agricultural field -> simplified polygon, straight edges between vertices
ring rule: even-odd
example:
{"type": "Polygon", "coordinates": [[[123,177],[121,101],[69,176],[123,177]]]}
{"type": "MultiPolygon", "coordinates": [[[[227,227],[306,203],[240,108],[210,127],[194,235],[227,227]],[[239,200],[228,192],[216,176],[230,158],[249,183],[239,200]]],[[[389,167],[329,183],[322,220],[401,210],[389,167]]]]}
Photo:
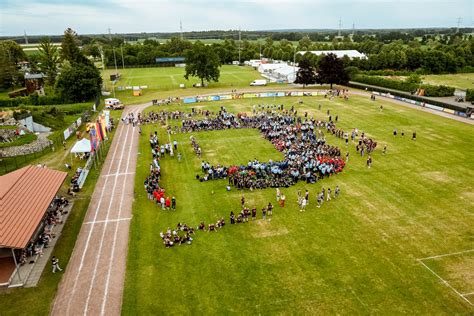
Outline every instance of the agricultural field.
{"type": "MultiPolygon", "coordinates": [[[[438,85],[442,85],[449,86],[464,90],[469,89],[474,89],[474,73],[460,73],[458,74],[454,74],[432,75],[425,75],[421,76],[422,78],[422,82],[426,84],[438,85]]],[[[381,76],[383,77],[396,80],[404,80],[408,77],[402,76],[381,76]]]]}
{"type": "Polygon", "coordinates": [[[423,76],[423,82],[428,84],[439,85],[445,85],[455,87],[459,89],[474,89],[474,73],[459,73],[461,74],[456,74],[434,75],[427,75],[423,76]]]}
{"type": "MultiPolygon", "coordinates": [[[[170,67],[155,67],[151,68],[133,68],[117,69],[121,76],[120,80],[116,83],[115,88],[116,97],[126,104],[144,102],[143,98],[148,101],[156,97],[165,97],[162,92],[166,92],[168,97],[171,90],[178,90],[181,83],[186,85],[186,89],[177,91],[181,94],[185,93],[190,95],[206,93],[209,93],[208,89],[196,88],[192,88],[192,85],[201,81],[197,78],[191,77],[187,81],[184,77],[185,72],[184,68],[170,67]],[[118,91],[118,87],[135,86],[146,86],[149,88],[142,90],[143,94],[139,97],[132,97],[132,90],[118,91]]],[[[243,67],[237,66],[225,65],[220,68],[220,77],[218,83],[209,83],[208,87],[215,89],[220,88],[231,89],[248,87],[253,80],[262,78],[258,72],[250,67],[243,67]]],[[[115,69],[107,69],[103,74],[103,79],[108,91],[112,91],[112,86],[109,75],[115,73],[115,69]]]]}
{"type": "MultiPolygon", "coordinates": [[[[147,110],[176,110],[207,109],[216,112],[224,105],[229,112],[251,112],[253,104],[284,104],[287,110],[294,104],[300,115],[308,114],[318,119],[327,119],[327,110],[338,117],[337,127],[349,131],[356,128],[378,141],[371,170],[366,167],[366,157],[359,157],[353,141],[346,147],[342,139],[327,134],[327,142],[341,148],[344,155],[348,151],[351,157],[343,172],[312,184],[301,183],[283,190],[288,202],[284,208],[277,206],[274,189],[238,191],[235,187],[226,192],[227,180],[196,181],[195,175],[201,174],[201,160],[195,155],[189,140],[190,134],[173,134],[169,139],[164,125],[143,126],[135,182],[135,196],[131,226],[126,280],[122,311],[123,315],[182,314],[424,314],[469,314],[474,312],[473,279],[469,270],[474,258],[474,181],[473,126],[381,100],[374,102],[365,97],[352,96],[348,102],[337,98],[332,101],[319,97],[302,98],[304,104],[297,104],[297,98],[238,100],[182,106],[151,107],[147,110]],[[177,211],[165,211],[149,200],[143,187],[143,182],[149,173],[151,154],[148,136],[156,130],[161,142],[177,140],[181,161],[167,156],[161,160],[161,184],[177,201],[177,211]],[[197,231],[192,244],[165,248],[158,233],[181,222],[196,227],[202,220],[207,224],[225,218],[227,225],[215,233],[197,231]],[[250,207],[257,206],[259,220],[233,225],[229,224],[229,211],[239,212],[242,194],[250,207]],[[322,188],[341,187],[341,196],[316,208],[315,196],[322,188]],[[300,212],[296,202],[298,189],[310,191],[309,205],[304,213],[300,212]],[[271,221],[263,221],[259,210],[271,201],[276,207],[271,221]],[[448,281],[464,298],[440,281],[434,272],[441,278],[448,281]],[[405,136],[392,136],[393,129],[405,132],[405,136]],[[417,141],[410,140],[412,131],[417,131],[417,141]],[[388,145],[387,155],[382,154],[383,145],[388,145]]],[[[202,160],[225,165],[244,164],[251,159],[263,161],[280,159],[281,155],[257,130],[247,129],[191,133],[203,149],[202,160]]],[[[180,121],[169,120],[167,124],[179,125],[180,121]]]]}

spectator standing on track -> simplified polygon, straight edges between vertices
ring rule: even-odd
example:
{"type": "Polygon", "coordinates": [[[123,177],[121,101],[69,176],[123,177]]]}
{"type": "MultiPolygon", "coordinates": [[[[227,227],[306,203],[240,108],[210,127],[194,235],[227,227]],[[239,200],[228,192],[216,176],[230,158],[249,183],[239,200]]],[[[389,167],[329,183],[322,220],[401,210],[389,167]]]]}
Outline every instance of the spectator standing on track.
{"type": "Polygon", "coordinates": [[[55,273],[56,273],[56,270],[62,271],[62,270],[59,265],[59,261],[54,255],[52,258],[52,272],[55,273]]]}
{"type": "Polygon", "coordinates": [[[175,139],[173,142],[174,149],[176,152],[178,145],[178,143],[175,139]]]}

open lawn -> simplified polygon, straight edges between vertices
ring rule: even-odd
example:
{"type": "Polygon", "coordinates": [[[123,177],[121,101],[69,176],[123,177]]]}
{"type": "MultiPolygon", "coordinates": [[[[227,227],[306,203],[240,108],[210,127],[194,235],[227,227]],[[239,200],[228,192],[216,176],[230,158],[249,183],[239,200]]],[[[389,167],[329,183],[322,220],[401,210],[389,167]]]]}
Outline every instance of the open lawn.
{"type": "Polygon", "coordinates": [[[441,85],[445,85],[455,87],[459,89],[474,89],[474,73],[459,73],[461,74],[456,74],[434,75],[427,75],[423,76],[423,82],[428,84],[441,85]]]}
{"type": "MultiPolygon", "coordinates": [[[[469,89],[474,89],[474,73],[461,73],[457,74],[453,74],[433,75],[425,75],[421,76],[423,84],[442,85],[449,86],[464,90],[469,89]]],[[[398,80],[404,80],[408,77],[404,76],[381,76],[381,77],[398,80]]]]}
{"type": "MultiPolygon", "coordinates": [[[[123,308],[123,315],[184,314],[354,314],[468,314],[474,312],[474,308],[443,283],[416,259],[474,249],[474,151],[474,126],[380,100],[375,103],[366,98],[353,96],[348,102],[338,99],[330,101],[321,97],[303,98],[304,103],[297,106],[299,116],[307,111],[318,119],[326,119],[326,111],[339,116],[338,127],[348,131],[356,127],[375,139],[379,145],[373,156],[373,168],[367,169],[364,159],[355,152],[355,142],[346,147],[341,139],[327,134],[328,142],[350,152],[350,160],[343,172],[312,185],[302,183],[282,190],[287,197],[286,208],[275,207],[272,221],[262,221],[260,211],[269,201],[276,205],[274,189],[249,191],[225,190],[226,179],[199,183],[194,176],[200,173],[200,159],[195,155],[189,142],[189,134],[172,135],[171,140],[177,139],[182,161],[168,157],[161,160],[162,184],[177,200],[177,211],[163,211],[147,198],[142,184],[148,174],[151,157],[148,135],[158,130],[160,143],[168,140],[164,126],[145,126],[140,141],[140,150],[135,183],[135,195],[123,308]],[[228,224],[216,233],[197,231],[193,244],[166,249],[158,233],[181,222],[196,226],[201,222],[214,222],[223,216],[228,224]],[[250,207],[255,206],[259,209],[258,221],[243,224],[229,225],[229,211],[239,211],[242,193],[250,207]],[[315,194],[323,188],[341,186],[341,196],[316,209],[315,194]],[[305,213],[300,213],[296,203],[297,189],[310,190],[310,203],[305,213]],[[391,135],[394,128],[406,133],[405,137],[391,135]],[[415,142],[409,138],[415,129],[419,138],[415,142]],[[383,155],[380,148],[388,144],[388,153],[383,155]]],[[[192,134],[203,148],[203,160],[221,164],[244,163],[249,159],[278,159],[280,154],[255,130],[229,130],[220,132],[196,132],[192,134]]],[[[425,262],[436,265],[436,272],[453,281],[460,291],[473,291],[472,277],[463,277],[465,271],[472,270],[473,251],[453,260],[425,262]]],[[[284,103],[287,109],[296,102],[297,98],[283,98],[275,100],[242,100],[169,107],[189,111],[191,107],[216,111],[223,105],[231,112],[250,112],[254,103],[284,103]]],[[[169,121],[173,125],[180,121],[169,121]]]]}
{"type": "MultiPolygon", "coordinates": [[[[186,90],[181,89],[176,93],[180,94],[185,93],[189,95],[208,93],[206,88],[192,88],[192,85],[201,81],[197,78],[191,76],[188,81],[184,77],[185,72],[184,68],[170,67],[155,67],[151,68],[135,68],[117,69],[121,76],[120,80],[116,83],[115,88],[116,97],[126,104],[133,103],[141,103],[145,97],[148,101],[154,98],[165,97],[158,92],[166,92],[168,97],[171,90],[178,90],[180,84],[185,84],[186,90]],[[145,84],[148,88],[142,90],[143,94],[141,97],[132,97],[132,90],[118,91],[118,87],[135,86],[144,86],[145,84]]],[[[244,87],[248,87],[253,80],[262,78],[258,72],[250,67],[224,65],[221,67],[219,83],[209,83],[208,88],[227,88],[227,90],[244,87]]],[[[115,73],[115,69],[107,69],[102,75],[108,91],[112,91],[112,87],[110,79],[110,74],[115,73]]]]}

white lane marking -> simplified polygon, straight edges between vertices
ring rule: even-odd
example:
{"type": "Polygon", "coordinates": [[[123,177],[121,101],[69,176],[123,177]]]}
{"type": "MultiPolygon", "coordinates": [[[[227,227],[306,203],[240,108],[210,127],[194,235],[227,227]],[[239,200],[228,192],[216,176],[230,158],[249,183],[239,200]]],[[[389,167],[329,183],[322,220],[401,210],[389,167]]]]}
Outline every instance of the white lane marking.
{"type": "Polygon", "coordinates": [[[101,220],[95,221],[85,222],[84,225],[91,225],[104,223],[108,222],[112,222],[127,221],[131,220],[131,217],[127,217],[129,218],[121,218],[105,220],[101,220]]]}
{"type": "MultiPolygon", "coordinates": [[[[86,254],[87,253],[90,241],[94,229],[94,225],[90,230],[86,240],[86,244],[82,254],[78,272],[75,277],[71,294],[68,299],[66,310],[66,315],[69,315],[70,307],[72,299],[75,295],[78,280],[82,270],[86,254]]],[[[105,192],[107,187],[107,182],[109,178],[107,177],[101,192],[95,213],[93,221],[96,221],[101,203],[105,192]]],[[[107,174],[110,174],[117,151],[119,147],[120,143],[116,142],[116,146],[114,150],[107,174]]],[[[122,123],[120,133],[118,137],[119,139],[122,137],[123,131],[125,128],[122,123]]],[[[122,146],[122,155],[124,150],[122,146]]]]}
{"type": "MultiPolygon", "coordinates": [[[[116,245],[119,224],[118,221],[115,225],[115,229],[112,247],[112,253],[110,257],[109,256],[109,261],[106,280],[105,285],[104,295],[103,295],[100,315],[105,315],[105,309],[108,297],[108,290],[109,286],[112,267],[112,263],[114,260],[116,245]]],[[[118,217],[120,218],[122,209],[125,186],[126,182],[125,180],[123,181],[122,194],[120,200],[118,217]]],[[[127,162],[126,173],[129,170],[130,156],[134,142],[133,133],[132,134],[132,141],[129,147],[129,150],[127,162]]],[[[133,127],[133,132],[135,129],[133,127]]],[[[139,137],[138,140],[139,143],[139,137]]]]}
{"type": "Polygon", "coordinates": [[[122,173],[115,173],[103,175],[100,177],[106,177],[117,176],[128,175],[132,175],[136,173],[134,172],[126,172],[122,173]]]}
{"type": "MultiPolygon", "coordinates": [[[[87,316],[87,312],[89,305],[90,298],[95,278],[96,278],[98,263],[101,256],[105,233],[106,232],[108,223],[106,221],[102,231],[102,232],[97,255],[96,254],[92,278],[84,307],[83,314],[87,316]]],[[[118,176],[114,176],[114,183],[112,189],[111,197],[110,197],[106,215],[106,220],[110,219],[109,218],[110,212],[115,192],[117,186],[117,182],[118,176]]],[[[124,144],[127,144],[128,136],[130,129],[130,125],[127,125],[127,130],[124,143],[122,143],[122,147],[125,148],[124,144]]],[[[125,151],[123,149],[117,170],[119,172],[122,165],[123,159],[123,155],[125,151]]]]}

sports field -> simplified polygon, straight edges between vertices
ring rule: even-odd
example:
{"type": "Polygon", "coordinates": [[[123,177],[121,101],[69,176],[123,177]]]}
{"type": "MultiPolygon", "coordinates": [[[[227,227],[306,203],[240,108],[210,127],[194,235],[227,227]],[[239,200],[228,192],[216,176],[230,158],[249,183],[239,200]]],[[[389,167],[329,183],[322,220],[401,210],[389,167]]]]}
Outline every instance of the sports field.
{"type": "MultiPolygon", "coordinates": [[[[196,88],[191,87],[196,83],[200,83],[199,78],[191,77],[187,81],[184,77],[185,72],[184,68],[170,67],[155,67],[151,68],[133,68],[117,69],[122,76],[115,86],[116,97],[126,103],[139,103],[152,98],[161,98],[168,97],[171,90],[176,90],[180,89],[180,84],[185,84],[186,89],[181,89],[178,94],[186,93],[188,95],[208,93],[208,89],[196,88]],[[148,88],[142,90],[143,95],[139,97],[132,97],[132,90],[118,91],[118,86],[148,86],[148,88]]],[[[209,83],[209,88],[222,88],[231,89],[248,87],[253,80],[262,78],[259,72],[250,67],[227,65],[223,65],[220,69],[220,77],[218,83],[209,83]]],[[[108,91],[112,91],[112,87],[110,79],[110,74],[115,73],[115,69],[107,69],[102,75],[108,91]]]]}
{"type": "MultiPolygon", "coordinates": [[[[269,202],[276,204],[274,189],[250,191],[226,190],[227,180],[218,180],[201,183],[194,178],[200,171],[200,159],[195,155],[189,142],[190,134],[171,135],[171,140],[177,139],[182,161],[168,157],[161,160],[162,184],[177,200],[177,211],[164,211],[147,199],[142,183],[148,174],[151,157],[148,135],[158,130],[160,143],[167,140],[164,126],[145,126],[141,137],[135,182],[135,197],[131,227],[123,310],[123,315],[180,314],[410,314],[468,314],[474,312],[472,263],[474,258],[474,150],[474,126],[380,100],[371,103],[366,97],[352,96],[348,102],[338,99],[330,101],[321,97],[303,98],[303,105],[295,105],[300,115],[307,111],[319,119],[326,119],[326,110],[339,117],[337,127],[347,130],[357,127],[378,142],[372,169],[366,167],[366,159],[357,155],[354,142],[346,147],[340,139],[327,135],[328,142],[350,152],[350,160],[343,172],[312,185],[302,183],[282,190],[288,199],[285,208],[276,206],[272,221],[262,221],[260,213],[256,222],[229,225],[229,211],[240,211],[240,198],[243,193],[249,206],[257,206],[259,210],[269,202]],[[184,245],[166,249],[158,233],[181,222],[197,227],[200,221],[213,222],[224,216],[228,224],[216,233],[197,231],[192,245],[184,245]],[[342,195],[317,209],[314,195],[324,187],[333,188],[340,185],[342,195]],[[305,213],[299,212],[296,200],[298,188],[310,192],[310,203],[305,213]],[[391,135],[394,128],[405,131],[405,137],[391,135]],[[415,129],[418,137],[416,141],[409,139],[415,129]],[[386,143],[389,152],[384,156],[381,149],[386,143]]],[[[250,159],[277,160],[280,154],[255,130],[228,130],[192,133],[203,149],[203,159],[214,164],[246,163],[250,159]]],[[[198,104],[193,107],[217,111],[222,104],[231,112],[250,112],[253,103],[283,103],[287,109],[296,102],[297,98],[282,98],[275,100],[239,100],[198,104]]],[[[191,106],[179,106],[181,110],[190,111],[191,106]]]]}

